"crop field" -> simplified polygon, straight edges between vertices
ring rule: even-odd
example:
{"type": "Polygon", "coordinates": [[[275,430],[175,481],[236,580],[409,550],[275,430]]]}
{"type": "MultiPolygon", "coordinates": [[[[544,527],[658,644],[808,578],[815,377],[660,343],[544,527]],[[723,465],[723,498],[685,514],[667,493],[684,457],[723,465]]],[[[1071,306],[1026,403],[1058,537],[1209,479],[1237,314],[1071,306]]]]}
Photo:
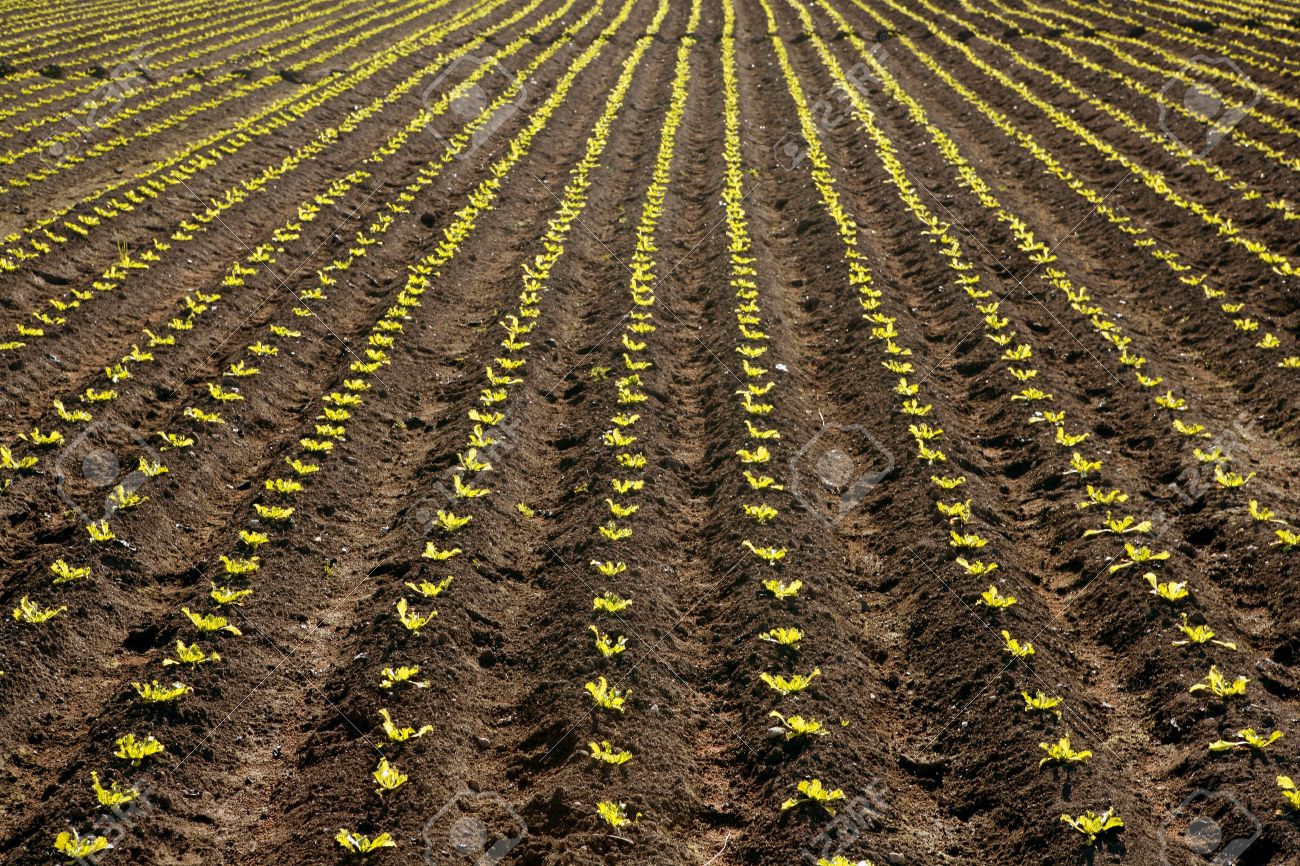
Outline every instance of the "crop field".
{"type": "Polygon", "coordinates": [[[1300,0],[0,0],[0,864],[634,866],[1297,866],[1300,853],[1300,0]]]}

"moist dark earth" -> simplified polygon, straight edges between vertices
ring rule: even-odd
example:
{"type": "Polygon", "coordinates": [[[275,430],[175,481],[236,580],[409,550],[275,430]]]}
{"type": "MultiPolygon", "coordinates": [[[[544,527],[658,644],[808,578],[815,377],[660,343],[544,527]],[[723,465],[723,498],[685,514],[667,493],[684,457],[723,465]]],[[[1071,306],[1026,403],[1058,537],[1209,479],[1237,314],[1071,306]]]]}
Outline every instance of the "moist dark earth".
{"type": "Polygon", "coordinates": [[[280,2],[0,3],[0,861],[16,864],[849,864],[1300,864],[1300,807],[1283,796],[1300,734],[1300,388],[1300,210],[1300,2],[1243,0],[725,0],[280,2]],[[1061,819],[1109,811],[1124,821],[1090,841],[1061,819]],[[78,857],[54,846],[72,830],[114,846],[78,857]],[[137,763],[115,755],[127,733],[165,746],[137,763]],[[815,673],[807,688],[783,696],[761,676],[815,673]],[[135,795],[117,807],[98,802],[91,776],[135,795]],[[1214,668],[1245,693],[1191,692],[1214,668]],[[782,807],[813,779],[840,797],[782,807]],[[1087,759],[1039,764],[1064,735],[1087,759]],[[598,708],[587,684],[623,690],[621,710],[598,708]],[[152,682],[189,687],[172,701],[142,699],[152,682]],[[820,734],[786,737],[794,715],[822,722],[820,734]],[[391,742],[379,710],[420,735],[391,742]],[[795,648],[764,639],[778,626],[803,632],[795,648]],[[177,665],[178,643],[221,658],[177,665]],[[378,794],[383,759],[406,780],[378,794]],[[602,745],[632,752],[621,765],[592,757],[602,745]],[[407,683],[380,684],[400,665],[420,667],[407,683]],[[1048,712],[1025,706],[1038,693],[1063,700],[1048,712]],[[991,585],[1016,604],[998,608],[981,600],[991,585]],[[363,856],[346,839],[393,842],[363,856]],[[1239,731],[1282,737],[1255,748],[1239,731]],[[607,591],[632,605],[597,609],[607,591]],[[1016,658],[1002,633],[1035,650],[1016,658]]]}

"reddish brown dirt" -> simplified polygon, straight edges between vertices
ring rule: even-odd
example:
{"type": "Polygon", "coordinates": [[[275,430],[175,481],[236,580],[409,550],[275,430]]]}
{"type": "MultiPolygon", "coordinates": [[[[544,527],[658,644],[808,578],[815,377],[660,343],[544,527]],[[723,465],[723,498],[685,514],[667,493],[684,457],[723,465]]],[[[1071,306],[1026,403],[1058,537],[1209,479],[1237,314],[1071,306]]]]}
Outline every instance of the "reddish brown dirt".
{"type": "MultiPolygon", "coordinates": [[[[50,864],[60,830],[100,828],[117,847],[87,862],[151,864],[344,863],[338,828],[395,838],[371,863],[673,864],[777,866],[841,854],[852,864],[1205,864],[1237,840],[1242,866],[1300,863],[1300,826],[1274,781],[1293,774],[1300,723],[1299,552],[1285,552],[1246,506],[1256,496],[1292,527],[1300,521],[1298,371],[1275,366],[1300,340],[1296,282],[1215,235],[983,73],[937,33],[952,37],[1193,197],[1300,262],[1294,226],[1010,62],[1013,49],[1150,124],[1155,103],[1052,50],[1084,18],[1103,36],[1129,30],[1085,0],[1051,0],[1049,18],[1019,1],[911,4],[832,2],[1012,212],[1055,249],[1056,266],[1088,289],[1175,391],[1252,481],[1223,490],[1089,322],[1040,279],[1006,223],[981,206],[911,114],[874,81],[862,93],[925,203],[948,223],[1012,330],[1034,344],[1038,386],[1106,465],[1100,484],[1129,492],[1125,512],[1154,521],[1147,543],[1171,554],[1159,572],[1194,589],[1180,609],[1233,644],[1178,648],[1178,610],[1148,594],[1141,566],[1112,572],[1123,540],[1089,536],[1103,509],[1078,509],[1084,488],[1045,424],[1034,425],[982,324],[844,102],[789,0],[772,0],[775,33],[759,0],[737,0],[736,36],[744,189],[773,393],[777,522],[758,527],[740,511],[753,497],[735,455],[749,440],[724,215],[722,4],[708,0],[689,35],[690,4],[674,2],[644,54],[537,312],[482,499],[454,499],[450,481],[522,284],[607,96],[656,11],[640,0],[508,174],[462,248],[431,280],[323,466],[291,500],[295,513],[260,550],[253,597],[226,612],[244,634],[202,638],[223,660],[194,670],[159,667],[178,641],[200,638],[179,609],[205,610],[240,530],[262,526],[254,507],[283,501],[265,491],[321,424],[322,395],[344,390],[370,334],[475,189],[622,4],[606,1],[587,27],[564,34],[593,4],[578,0],[559,23],[540,25],[557,0],[503,25],[522,5],[457,1],[386,27],[413,4],[225,5],[183,26],[222,27],[267,15],[287,23],[201,55],[213,78],[240,66],[266,42],[322,26],[384,28],[318,65],[332,41],[285,57],[303,73],[0,197],[3,234],[87,196],[293,94],[302,100],[386,47],[461,15],[461,24],[264,137],[222,139],[231,151],[181,184],[0,278],[4,341],[48,299],[88,286],[124,249],[139,254],[193,212],[423,69],[419,84],[114,291],[63,313],[67,324],[0,355],[0,445],[41,462],[0,475],[0,862],[50,864]],[[682,44],[690,44],[691,76],[657,236],[655,322],[635,433],[647,463],[622,575],[597,575],[611,478],[625,477],[603,439],[615,412],[636,233],[682,44]],[[922,463],[850,282],[839,234],[801,156],[799,119],[771,40],[785,43],[863,253],[943,433],[946,466],[922,463]],[[475,69],[463,64],[441,79],[434,59],[495,27],[476,59],[532,35],[481,88],[491,100],[559,38],[573,40],[529,75],[513,112],[399,211],[400,194],[473,116],[450,110],[380,163],[363,163],[423,108],[427,81],[447,90],[475,69]],[[1284,343],[1271,354],[1099,216],[927,68],[914,53],[922,49],[1130,218],[1240,298],[1284,343]],[[51,407],[106,384],[103,371],[167,324],[194,293],[222,295],[156,364],[137,364],[86,436],[51,407]],[[970,529],[988,538],[1014,606],[994,613],[975,602],[990,580],[962,574],[934,501],[973,500],[970,529]],[[301,329],[208,427],[185,417],[274,322],[301,329]],[[221,277],[313,197],[358,168],[370,172],[276,250],[277,262],[237,288],[221,277]],[[118,542],[93,544],[84,528],[142,453],[167,463],[140,507],[111,515],[118,542]],[[392,608],[409,583],[455,577],[420,634],[401,629],[392,608]],[[383,214],[394,224],[302,318],[303,294],[383,214]],[[475,518],[454,540],[467,554],[439,563],[419,555],[446,508],[475,518]],[[1114,806],[1127,825],[1089,849],[1059,816],[1114,806]],[[1250,678],[1246,698],[1207,699],[1187,691],[1212,665],[1250,678]],[[114,817],[95,805],[89,773],[138,786],[142,800],[114,817]],[[780,804],[810,777],[846,794],[838,815],[780,804]],[[1287,734],[1263,752],[1211,754],[1206,744],[1246,727],[1287,734]],[[1039,768],[1040,744],[1068,733],[1094,756],[1074,769],[1039,768]],[[808,744],[773,735],[772,709],[823,719],[830,733],[808,744]],[[154,733],[168,750],[135,769],[111,755],[123,732],[154,733]],[[177,677],[195,691],[164,711],[138,701],[132,683],[177,677]],[[596,714],[582,685],[601,676],[631,693],[623,715],[596,714]],[[804,673],[821,670],[809,690],[776,701],[758,673],[804,673]],[[380,707],[433,733],[383,750],[380,707]],[[381,690],[380,670],[398,662],[419,664],[426,689],[381,690]],[[807,634],[798,652],[779,652],[758,633],[795,622],[807,634]],[[381,799],[370,774],[386,754],[410,779],[381,799]],[[628,651],[604,660],[592,649],[589,623],[628,638],[628,651]],[[1061,719],[1026,714],[1021,691],[1064,696],[1061,719]],[[854,491],[824,481],[826,460],[846,460],[868,482],[854,491]],[[601,768],[587,743],[608,739],[634,752],[630,764],[601,768]],[[41,625],[8,616],[24,596],[65,611],[41,625]],[[48,567],[58,558],[94,569],[90,579],[55,587],[48,567]],[[595,814],[602,800],[624,802],[640,821],[615,830],[595,814]],[[769,576],[808,584],[797,599],[778,605],[761,587],[769,576]],[[592,598],[608,588],[635,601],[617,616],[593,614],[592,598]],[[1037,647],[1032,659],[1011,662],[998,632],[1005,628],[1037,647]],[[789,562],[768,567],[741,542],[789,547],[789,562]],[[159,430],[197,433],[194,447],[160,452],[159,430]],[[23,437],[33,429],[62,431],[65,442],[43,449],[23,437]],[[968,479],[953,497],[929,481],[939,471],[968,479]]],[[[0,78],[0,111],[24,104],[23,85],[56,80],[42,95],[72,92],[90,49],[8,7],[13,82],[0,78]],[[21,77],[30,54],[76,71],[65,80],[21,77]]],[[[1238,33],[1192,24],[1262,3],[1140,3],[1154,46],[1191,56],[1182,34],[1251,58],[1238,33]]],[[[1258,154],[1224,148],[1209,157],[1270,196],[1300,202],[1295,173],[1258,154]]],[[[85,2],[80,24],[116,32],[95,50],[111,54],[169,31],[164,18],[114,23],[113,3],[85,2]]],[[[819,35],[845,69],[862,60],[848,35],[815,3],[806,4],[819,35]]],[[[122,121],[127,135],[239,84],[236,78],[122,121]]],[[[1296,99],[1294,68],[1247,64],[1251,77],[1296,99]]],[[[1084,41],[1073,49],[1157,89],[1164,83],[1084,41]]],[[[1249,118],[1241,128],[1294,158],[1300,143],[1249,118]]],[[[1275,54],[1300,32],[1280,19],[1251,44],[1275,54]]],[[[0,120],[5,131],[41,115],[30,105],[0,120]]],[[[31,157],[0,169],[6,182],[42,164],[31,157]]],[[[1265,99],[1260,106],[1299,127],[1300,112],[1265,99]]],[[[42,141],[38,129],[2,140],[4,151],[42,141]]]]}

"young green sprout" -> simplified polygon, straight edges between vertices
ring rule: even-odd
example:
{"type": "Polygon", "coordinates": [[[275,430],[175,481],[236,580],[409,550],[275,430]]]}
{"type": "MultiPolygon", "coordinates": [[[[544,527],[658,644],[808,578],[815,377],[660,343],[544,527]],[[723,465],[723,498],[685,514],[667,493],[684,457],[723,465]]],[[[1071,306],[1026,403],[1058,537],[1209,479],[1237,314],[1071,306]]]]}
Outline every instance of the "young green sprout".
{"type": "Polygon", "coordinates": [[[797,597],[799,592],[803,585],[801,580],[797,579],[788,583],[773,579],[769,579],[763,582],[763,588],[777,599],[782,600],[797,597]]]}
{"type": "Polygon", "coordinates": [[[1017,603],[1017,599],[1013,596],[1003,595],[995,585],[990,585],[988,589],[981,594],[980,599],[975,603],[984,605],[994,609],[999,609],[1011,607],[1017,603]]]}
{"type": "Polygon", "coordinates": [[[1059,706],[1063,702],[1062,698],[1048,696],[1040,690],[1031,696],[1028,692],[1022,691],[1021,695],[1025,702],[1024,711],[1049,713],[1060,719],[1061,713],[1059,706]]]}
{"type": "Polygon", "coordinates": [[[602,741],[598,743],[593,741],[588,743],[592,759],[611,765],[620,765],[626,763],[632,759],[633,755],[630,751],[616,748],[608,741],[602,741]]]}
{"type": "Polygon", "coordinates": [[[634,603],[631,599],[624,599],[612,592],[606,591],[603,595],[593,598],[593,609],[616,614],[629,607],[634,603]]]}
{"type": "Polygon", "coordinates": [[[628,639],[624,636],[620,636],[614,639],[607,633],[602,632],[597,626],[592,625],[588,627],[595,636],[595,646],[604,658],[608,659],[625,651],[628,639]]]}
{"type": "Polygon", "coordinates": [[[437,611],[432,609],[426,614],[421,614],[410,607],[407,600],[404,596],[396,604],[396,611],[400,622],[413,634],[419,634],[420,630],[431,622],[437,615],[437,611]]]}
{"type": "Polygon", "coordinates": [[[418,676],[421,670],[418,665],[409,666],[401,665],[402,666],[384,668],[381,674],[380,688],[388,690],[402,683],[408,683],[419,689],[428,688],[430,684],[426,681],[418,681],[413,678],[418,676]]]}
{"type": "Polygon", "coordinates": [[[30,601],[26,595],[20,599],[19,606],[12,611],[13,618],[17,621],[32,624],[39,624],[52,619],[67,609],[65,605],[57,608],[42,608],[39,604],[30,601]]]}
{"type": "Polygon", "coordinates": [[[132,685],[143,701],[148,704],[168,703],[176,701],[193,691],[192,687],[179,682],[174,682],[169,685],[155,680],[148,683],[133,682],[132,685]]]}
{"type": "Polygon", "coordinates": [[[381,833],[374,837],[357,834],[345,829],[340,829],[335,837],[335,841],[348,852],[363,856],[387,847],[396,847],[396,843],[388,833],[381,833]]]}
{"type": "Polygon", "coordinates": [[[82,836],[75,830],[60,832],[56,838],[53,847],[72,863],[90,862],[98,859],[97,855],[114,847],[105,837],[93,834],[82,836]]]}
{"type": "Polygon", "coordinates": [[[453,548],[445,550],[439,548],[431,541],[427,543],[421,557],[437,561],[445,561],[463,552],[460,548],[453,548]]]}
{"type": "Polygon", "coordinates": [[[780,723],[780,727],[772,727],[772,733],[783,734],[786,740],[791,740],[803,736],[822,736],[828,733],[821,722],[815,719],[794,715],[787,717],[774,710],[769,713],[769,717],[777,719],[780,723]]]}
{"type": "Polygon", "coordinates": [[[379,764],[372,774],[377,784],[376,793],[381,797],[386,793],[392,792],[407,782],[409,777],[398,770],[385,758],[381,758],[379,764]]]}
{"type": "Polygon", "coordinates": [[[1285,735],[1282,731],[1276,730],[1266,735],[1257,733],[1253,728],[1246,728],[1238,731],[1237,736],[1241,739],[1234,741],[1218,740],[1210,744],[1207,748],[1212,752],[1219,752],[1233,750],[1241,748],[1249,748],[1258,751],[1263,751],[1285,735]]]}
{"type": "Polygon", "coordinates": [[[1289,776],[1277,776],[1276,782],[1281,791],[1284,798],[1293,810],[1300,810],[1300,789],[1297,789],[1296,783],[1289,776]]]}
{"type": "Polygon", "coordinates": [[[1244,695],[1249,679],[1243,675],[1239,675],[1234,680],[1230,681],[1221,674],[1216,666],[1211,666],[1208,674],[1204,680],[1190,687],[1188,692],[1193,693],[1201,691],[1208,691],[1221,698],[1244,695]]]}
{"type": "Polygon", "coordinates": [[[819,668],[815,668],[809,675],[795,674],[788,678],[783,675],[774,675],[764,672],[760,674],[760,679],[774,690],[784,695],[796,693],[807,689],[815,678],[821,673],[819,668]]]}
{"type": "Polygon", "coordinates": [[[600,818],[612,828],[618,829],[635,824],[643,816],[638,812],[632,818],[627,815],[626,804],[609,801],[597,802],[597,811],[600,818]]]}
{"type": "Polygon", "coordinates": [[[800,641],[804,638],[804,633],[798,628],[777,627],[758,635],[759,639],[793,649],[797,649],[800,641]]]}
{"type": "Polygon", "coordinates": [[[140,795],[139,790],[133,787],[125,786],[114,780],[106,789],[101,783],[97,772],[91,771],[92,789],[100,806],[108,808],[114,808],[137,799],[140,795]]]}
{"type": "Polygon", "coordinates": [[[1099,814],[1089,810],[1077,817],[1073,817],[1067,814],[1062,814],[1059,819],[1084,835],[1088,846],[1093,846],[1101,834],[1114,830],[1118,830],[1124,828],[1124,823],[1121,818],[1114,813],[1114,809],[1110,808],[1099,814]]]}
{"type": "Polygon", "coordinates": [[[1017,639],[1012,637],[1008,631],[1004,629],[1001,632],[1007,651],[1015,658],[1025,658],[1034,654],[1035,650],[1033,644],[1029,642],[1022,643],[1017,639]]]}
{"type": "Polygon", "coordinates": [[[833,817],[837,811],[831,804],[845,798],[844,792],[840,789],[827,789],[820,780],[815,778],[801,781],[796,786],[797,794],[783,802],[781,807],[783,811],[795,808],[806,804],[820,807],[833,817]]]}
{"type": "Polygon", "coordinates": [[[127,733],[115,741],[117,748],[114,754],[119,758],[130,761],[132,766],[139,766],[144,759],[165,750],[165,748],[154,736],[150,735],[141,740],[137,739],[133,733],[127,733]]]}
{"type": "Polygon", "coordinates": [[[988,574],[998,569],[999,565],[995,562],[986,563],[979,560],[969,561],[964,558],[958,557],[955,561],[959,566],[963,568],[968,575],[975,576],[979,576],[988,574]]]}
{"type": "Polygon", "coordinates": [[[1151,587],[1150,593],[1171,603],[1175,603],[1185,598],[1189,595],[1186,582],[1160,582],[1155,574],[1148,571],[1143,577],[1151,587]]]}
{"type": "Polygon", "coordinates": [[[195,613],[186,608],[181,608],[183,612],[199,632],[206,633],[224,631],[239,637],[242,633],[235,626],[231,625],[225,617],[213,614],[201,614],[195,613]]]}
{"type": "Polygon", "coordinates": [[[1187,639],[1172,642],[1172,646],[1178,647],[1183,646],[1204,644],[1208,642],[1234,651],[1238,648],[1235,643],[1214,639],[1215,632],[1206,625],[1192,626],[1188,624],[1188,618],[1186,613],[1181,613],[1181,623],[1178,627],[1187,639]]]}
{"type": "Polygon", "coordinates": [[[1092,755],[1091,750],[1074,750],[1071,745],[1069,735],[1064,735],[1054,744],[1040,743],[1040,748],[1046,752],[1047,756],[1040,761],[1040,768],[1046,764],[1053,762],[1064,764],[1082,763],[1088,760],[1092,755]]]}
{"type": "Polygon", "coordinates": [[[585,684],[585,688],[592,698],[594,705],[598,708],[621,713],[624,712],[626,700],[632,693],[631,689],[621,690],[609,684],[605,677],[601,676],[597,682],[589,682],[585,684]]]}
{"type": "Polygon", "coordinates": [[[428,580],[422,580],[418,583],[408,582],[405,584],[408,588],[426,598],[432,598],[436,597],[446,590],[454,580],[454,576],[448,576],[436,584],[428,580]]]}
{"type": "Polygon", "coordinates": [[[773,566],[785,557],[788,552],[786,548],[764,547],[758,547],[748,540],[744,540],[741,545],[768,564],[773,566]]]}
{"type": "Polygon", "coordinates": [[[390,743],[401,743],[411,739],[419,738],[433,731],[432,725],[424,725],[418,729],[407,726],[399,726],[393,722],[389,711],[385,708],[380,708],[379,713],[383,721],[383,728],[390,743]]]}

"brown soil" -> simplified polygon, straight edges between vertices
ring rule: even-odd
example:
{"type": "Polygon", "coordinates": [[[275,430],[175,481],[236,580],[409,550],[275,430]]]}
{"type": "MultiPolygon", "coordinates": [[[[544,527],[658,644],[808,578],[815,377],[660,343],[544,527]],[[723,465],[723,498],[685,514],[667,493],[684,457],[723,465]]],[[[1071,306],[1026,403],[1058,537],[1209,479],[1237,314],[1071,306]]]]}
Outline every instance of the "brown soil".
{"type": "MultiPolygon", "coordinates": [[[[223,659],[196,669],[159,667],[178,642],[200,638],[179,609],[211,611],[210,589],[268,491],[320,422],[322,395],[343,390],[375,324],[397,302],[411,264],[432,253],[472,192],[623,3],[609,1],[529,78],[514,111],[398,213],[399,195],[470,118],[449,111],[380,163],[362,163],[423,108],[423,82],[124,284],[64,314],[67,324],[0,356],[0,444],[41,461],[0,475],[0,862],[50,864],[60,830],[100,828],[117,847],[91,862],[147,864],[344,863],[338,828],[395,838],[372,863],[664,864],[812,864],[832,854],[890,864],[1198,864],[1242,841],[1241,866],[1300,863],[1300,828],[1274,780],[1292,774],[1300,721],[1300,571],[1245,503],[1256,497],[1294,527],[1300,517],[1298,371],[1275,366],[1300,338],[1296,285],[1163,200],[977,69],[916,20],[876,3],[892,32],[848,0],[833,3],[996,192],[1123,327],[1141,353],[1253,478],[1243,490],[1223,490],[1089,322],[1040,280],[1007,225],[979,205],[923,129],[875,82],[863,94],[928,205],[949,222],[1012,329],[1034,344],[1038,386],[1106,465],[1101,484],[1131,493],[1124,512],[1153,520],[1162,576],[1194,588],[1181,610],[1238,647],[1176,648],[1180,610],[1148,594],[1141,566],[1110,572],[1123,540],[1083,535],[1100,521],[1046,424],[1032,426],[982,322],[903,200],[786,0],[769,0],[860,244],[943,434],[946,467],[922,463],[851,287],[841,240],[802,159],[787,152],[801,130],[759,1],[737,0],[736,38],[745,198],[771,375],[778,520],[759,528],[740,509],[753,498],[735,453],[752,445],[736,395],[744,387],[724,217],[722,4],[704,1],[657,246],[655,322],[635,443],[646,459],[634,535],[616,548],[628,571],[604,578],[588,564],[612,555],[595,528],[609,519],[610,479],[626,476],[602,440],[616,412],[630,263],[691,4],[674,2],[634,75],[582,210],[542,296],[482,500],[451,497],[452,475],[522,282],[612,86],[656,11],[641,0],[505,178],[460,251],[431,281],[332,452],[293,498],[294,516],[260,550],[253,597],[225,612],[244,635],[201,636],[223,659]],[[1133,219],[1248,304],[1285,345],[1271,354],[1099,216],[928,70],[897,35],[923,49],[1133,219]],[[155,364],[138,364],[88,428],[61,421],[50,404],[107,386],[103,370],[159,333],[196,292],[222,296],[155,364]],[[970,528],[989,538],[1015,606],[996,612],[975,603],[989,582],[958,570],[936,499],[973,500],[970,528]],[[221,286],[225,271],[339,177],[376,164],[242,287],[221,286]],[[275,322],[300,329],[207,427],[185,416],[275,322]],[[138,508],[111,515],[118,542],[93,544],[84,528],[142,453],[169,465],[138,508]],[[412,635],[393,616],[408,583],[453,576],[432,623],[412,635]],[[302,318],[303,294],[384,213],[393,225],[302,318]],[[468,553],[443,563],[420,557],[446,508],[475,518],[454,540],[468,553]],[[1059,818],[1114,806],[1127,825],[1089,849],[1059,818]],[[89,773],[135,785],[145,796],[114,818],[95,805],[89,773]],[[1246,698],[1207,699],[1187,691],[1212,665],[1250,678],[1246,698]],[[838,815],[780,804],[810,777],[846,794],[838,815]],[[1287,734],[1263,752],[1210,754],[1206,744],[1246,727],[1287,734]],[[772,709],[823,719],[830,733],[809,743],[772,734],[772,709]],[[1074,769],[1039,768],[1040,744],[1067,734],[1094,756],[1074,769]],[[131,684],[178,677],[195,690],[167,710],[146,707],[131,684]],[[111,755],[126,731],[154,734],[168,749],[136,769],[111,755]],[[583,685],[600,677],[632,692],[623,715],[595,714],[583,685]],[[759,672],[801,673],[821,670],[810,689],[776,701],[759,672]],[[418,663],[428,688],[382,691],[379,671],[393,663],[418,663]],[[433,733],[384,749],[379,708],[433,733]],[[67,610],[42,625],[7,616],[24,596],[67,610]],[[756,639],[766,628],[797,623],[806,636],[796,654],[756,639]],[[381,799],[370,775],[385,754],[410,780],[381,799]],[[1064,696],[1061,719],[1025,713],[1022,690],[1064,696]],[[632,750],[632,762],[602,769],[588,754],[593,739],[632,750]],[[601,800],[625,802],[638,823],[614,830],[595,811],[601,800]],[[808,584],[797,599],[778,605],[761,587],[769,576],[808,584]],[[602,660],[588,626],[627,636],[627,652],[602,660]],[[743,548],[743,541],[789,547],[789,562],[768,567],[743,548]],[[594,614],[591,599],[609,589],[635,601],[617,616],[594,614]],[[92,566],[91,579],[53,587],[50,563],[92,566]],[[862,487],[826,482],[826,460],[847,460],[862,487]],[[1009,662],[1002,628],[1036,645],[1032,659],[1009,662]],[[162,452],[158,431],[196,432],[194,447],[162,452]],[[937,471],[967,477],[956,497],[930,483],[937,471]],[[43,450],[20,435],[58,429],[66,441],[43,450]]],[[[284,59],[304,72],[0,199],[5,234],[250,115],[453,15],[471,16],[435,47],[425,46],[102,227],[0,277],[4,340],[49,298],[86,288],[125,248],[139,253],[192,212],[418,71],[520,9],[455,0],[314,65],[320,45],[284,59]]],[[[939,29],[1067,111],[1069,97],[1006,59],[1000,16],[1019,15],[1014,49],[1149,122],[1154,103],[1051,50],[1052,27],[1009,0],[991,18],[939,0],[939,29]]],[[[1087,108],[1075,117],[1171,184],[1299,261],[1295,226],[1087,108]]],[[[539,23],[561,0],[545,0],[474,50],[483,59],[533,28],[530,42],[481,83],[490,100],[593,5],[579,0],[559,23],[539,23]]],[[[1295,174],[1262,157],[1224,149],[1212,157],[1271,196],[1300,201],[1295,174]]],[[[327,23],[310,17],[201,55],[218,76],[277,39],[327,23]]],[[[239,84],[238,77],[123,122],[126,135],[239,84]]],[[[845,69],[859,61],[851,40],[812,2],[818,32],[845,69]]],[[[98,47],[122,51],[167,29],[144,20],[98,47]]],[[[374,11],[417,6],[324,3],[340,28],[374,11]]],[[[1175,31],[1227,5],[1183,18],[1143,3],[1145,20],[1175,31]]],[[[1122,35],[1128,27],[1064,0],[1052,7],[1122,35]]],[[[9,75],[49,35],[22,25],[9,75]]],[[[78,43],[40,49],[75,71],[92,50],[78,43]]],[[[1294,156],[1300,144],[1249,120],[1249,134],[1294,156]]],[[[212,29],[258,16],[249,4],[211,12],[212,29]]],[[[1259,66],[1250,75],[1295,96],[1295,77],[1259,66]]],[[[1259,45],[1275,53],[1300,34],[1270,27],[1259,45]]],[[[0,77],[0,110],[27,98],[0,77]]],[[[9,150],[42,140],[40,129],[0,141],[9,150]]],[[[1300,126],[1300,113],[1265,100],[1267,110],[1300,126]]],[[[32,107],[3,120],[4,130],[41,115],[32,107]]],[[[0,170],[8,180],[40,163],[27,159],[0,170]]],[[[475,69],[466,63],[437,85],[448,89],[475,69]]],[[[1097,64],[1113,56],[1074,45],[1097,64]]]]}

